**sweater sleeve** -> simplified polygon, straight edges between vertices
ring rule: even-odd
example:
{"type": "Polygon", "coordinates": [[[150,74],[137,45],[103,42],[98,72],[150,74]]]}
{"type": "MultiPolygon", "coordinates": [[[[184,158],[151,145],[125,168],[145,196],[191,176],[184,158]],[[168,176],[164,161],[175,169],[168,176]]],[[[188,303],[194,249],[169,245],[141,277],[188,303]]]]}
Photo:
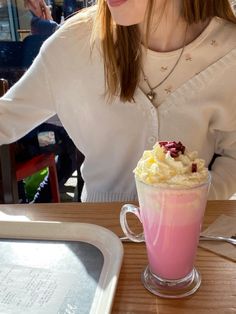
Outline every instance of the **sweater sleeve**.
{"type": "Polygon", "coordinates": [[[221,155],[216,158],[213,164],[211,173],[212,177],[212,182],[209,195],[209,199],[229,199],[236,191],[236,131],[232,132],[222,132],[218,133],[218,149],[217,153],[221,155]]]}
{"type": "Polygon", "coordinates": [[[31,66],[23,76],[0,100],[0,145],[14,142],[26,134],[40,124],[55,114],[55,108],[47,73],[43,58],[43,53],[41,51],[31,66]]]}

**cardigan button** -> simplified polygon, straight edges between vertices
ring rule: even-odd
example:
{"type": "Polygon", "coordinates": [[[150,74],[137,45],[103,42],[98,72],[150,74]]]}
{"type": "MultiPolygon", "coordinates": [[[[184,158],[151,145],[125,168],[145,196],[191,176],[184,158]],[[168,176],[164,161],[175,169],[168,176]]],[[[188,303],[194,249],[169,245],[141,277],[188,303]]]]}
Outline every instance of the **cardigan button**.
{"type": "Polygon", "coordinates": [[[148,139],[148,143],[153,145],[154,144],[155,144],[157,140],[156,137],[152,136],[151,135],[148,139]]]}

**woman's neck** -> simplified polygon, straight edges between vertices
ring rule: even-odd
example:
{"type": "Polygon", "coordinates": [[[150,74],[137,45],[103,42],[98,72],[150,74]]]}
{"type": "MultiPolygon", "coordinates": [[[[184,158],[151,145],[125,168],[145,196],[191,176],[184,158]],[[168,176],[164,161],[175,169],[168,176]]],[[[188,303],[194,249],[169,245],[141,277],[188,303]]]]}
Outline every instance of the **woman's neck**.
{"type": "MultiPolygon", "coordinates": [[[[177,0],[168,1],[160,7],[160,4],[154,7],[154,14],[153,19],[151,25],[150,34],[148,42],[148,48],[154,51],[163,52],[173,51],[183,47],[184,44],[188,44],[198,37],[209,23],[209,21],[188,25],[180,15],[180,9],[181,1],[177,0]]],[[[144,39],[144,24],[141,24],[140,27],[141,33],[144,39]]]]}

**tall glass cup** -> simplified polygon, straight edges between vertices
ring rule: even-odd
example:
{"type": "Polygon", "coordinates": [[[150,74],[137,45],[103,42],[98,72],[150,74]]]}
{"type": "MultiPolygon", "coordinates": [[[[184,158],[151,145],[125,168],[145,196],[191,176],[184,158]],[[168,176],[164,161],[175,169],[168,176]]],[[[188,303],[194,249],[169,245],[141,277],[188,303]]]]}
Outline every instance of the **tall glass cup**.
{"type": "Polygon", "coordinates": [[[195,258],[200,234],[202,221],[204,214],[210,182],[210,174],[208,181],[202,184],[189,188],[179,188],[155,186],[148,185],[139,181],[136,178],[136,184],[140,208],[128,204],[123,206],[120,215],[120,221],[123,231],[129,239],[135,242],[141,242],[145,240],[148,258],[148,265],[142,275],[142,282],[147,289],[158,296],[169,298],[181,298],[193,294],[199,287],[201,283],[201,278],[199,273],[194,266],[194,262],[195,258]],[[126,213],[133,213],[138,217],[143,226],[143,234],[135,235],[130,229],[126,217],[126,213]]]}

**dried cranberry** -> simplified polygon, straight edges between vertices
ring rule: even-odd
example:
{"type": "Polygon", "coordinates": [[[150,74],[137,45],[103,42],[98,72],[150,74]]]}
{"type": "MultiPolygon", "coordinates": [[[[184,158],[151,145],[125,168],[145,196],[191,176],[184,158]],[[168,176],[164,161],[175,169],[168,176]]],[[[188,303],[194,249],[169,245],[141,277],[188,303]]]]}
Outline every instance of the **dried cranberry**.
{"type": "Polygon", "coordinates": [[[192,163],[192,173],[197,172],[197,164],[196,163],[192,163]]]}
{"type": "Polygon", "coordinates": [[[180,153],[183,154],[184,154],[185,151],[185,147],[183,146],[181,142],[169,141],[161,141],[160,143],[159,141],[159,145],[164,148],[165,153],[170,152],[171,157],[175,158],[178,157],[180,153]]]}
{"type": "Polygon", "coordinates": [[[159,144],[161,147],[166,145],[168,142],[166,141],[160,141],[159,144]]]}

